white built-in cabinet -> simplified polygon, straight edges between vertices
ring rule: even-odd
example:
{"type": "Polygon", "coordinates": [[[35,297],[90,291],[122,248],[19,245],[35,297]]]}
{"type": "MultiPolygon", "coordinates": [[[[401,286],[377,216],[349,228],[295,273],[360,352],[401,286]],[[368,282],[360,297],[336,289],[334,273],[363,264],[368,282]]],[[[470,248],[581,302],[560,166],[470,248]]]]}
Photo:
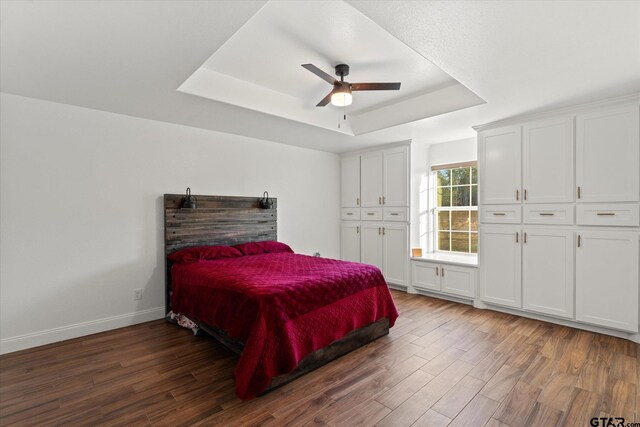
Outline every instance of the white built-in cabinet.
{"type": "Polygon", "coordinates": [[[638,332],[638,285],[639,281],[638,270],[639,246],[638,233],[619,231],[602,231],[580,230],[579,235],[579,245],[576,250],[576,319],[583,322],[634,332],[638,332]]]}
{"type": "MultiPolygon", "coordinates": [[[[399,207],[408,206],[408,146],[401,146],[379,151],[367,152],[360,155],[361,172],[359,180],[360,184],[361,206],[367,208],[387,206],[392,207],[399,207]]],[[[350,184],[346,182],[346,187],[350,188],[355,187],[354,181],[350,184]]],[[[352,157],[348,163],[355,163],[352,157]]],[[[351,177],[352,172],[346,174],[351,177]]],[[[345,166],[343,162],[343,172],[345,166]]]]}
{"type": "Polygon", "coordinates": [[[383,190],[382,194],[384,207],[403,207],[408,206],[409,183],[408,160],[408,148],[405,146],[382,151],[383,159],[383,190]]]}
{"type": "Polygon", "coordinates": [[[362,207],[378,207],[382,205],[383,187],[383,154],[379,151],[363,153],[360,157],[361,161],[360,191],[362,203],[362,207]]]}
{"type": "Polygon", "coordinates": [[[622,100],[545,115],[528,121],[505,121],[499,126],[483,126],[478,133],[479,179],[479,298],[483,303],[634,333],[639,331],[640,206],[640,98],[628,97],[622,100]]]}
{"type": "Polygon", "coordinates": [[[409,178],[409,148],[408,143],[387,148],[342,156],[342,210],[341,255],[342,259],[375,265],[381,270],[387,282],[404,287],[409,285],[409,178]]]}
{"type": "Polygon", "coordinates": [[[360,156],[354,156],[343,157],[341,163],[341,205],[343,208],[360,207],[360,156]]]}
{"type": "Polygon", "coordinates": [[[522,233],[522,274],[523,308],[527,310],[565,318],[574,318],[574,232],[569,230],[525,228],[522,233]]]}
{"type": "Polygon", "coordinates": [[[576,175],[578,202],[628,202],[640,200],[640,169],[637,164],[640,155],[639,138],[639,117],[637,104],[628,105],[604,108],[582,113],[576,115],[576,175]]]}
{"type": "Polygon", "coordinates": [[[478,162],[484,166],[478,169],[479,181],[483,184],[480,190],[480,204],[500,204],[519,203],[521,195],[521,126],[513,126],[504,128],[494,129],[483,132],[479,135],[478,150],[478,162]]]}
{"type": "Polygon", "coordinates": [[[439,263],[434,261],[417,260],[415,258],[412,262],[412,285],[414,289],[442,293],[469,299],[475,298],[476,277],[476,268],[459,265],[439,263]]]}
{"type": "Polygon", "coordinates": [[[382,225],[375,223],[362,223],[360,243],[361,247],[361,257],[360,262],[367,264],[374,265],[383,271],[383,252],[382,225]]]}
{"type": "Polygon", "coordinates": [[[360,228],[360,224],[356,222],[343,221],[341,225],[341,256],[344,261],[360,262],[361,258],[360,228]]]}
{"type": "Polygon", "coordinates": [[[408,273],[407,269],[408,255],[408,242],[409,234],[407,225],[386,223],[382,227],[383,268],[382,269],[384,275],[389,282],[401,284],[408,284],[408,273]]]}
{"type": "Polygon", "coordinates": [[[479,242],[482,246],[479,250],[480,297],[483,301],[509,307],[522,308],[521,267],[521,231],[519,227],[491,226],[481,226],[479,232],[479,242]]]}
{"type": "Polygon", "coordinates": [[[574,164],[573,155],[574,151],[573,122],[573,117],[562,117],[529,123],[523,126],[522,173],[522,198],[525,203],[567,203],[574,201],[574,164]]]}

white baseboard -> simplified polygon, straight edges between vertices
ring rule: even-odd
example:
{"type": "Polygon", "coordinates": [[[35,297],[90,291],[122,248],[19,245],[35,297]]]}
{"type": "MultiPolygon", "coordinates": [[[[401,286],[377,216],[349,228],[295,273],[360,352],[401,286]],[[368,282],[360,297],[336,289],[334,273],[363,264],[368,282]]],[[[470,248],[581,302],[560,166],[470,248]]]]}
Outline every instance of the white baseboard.
{"type": "Polygon", "coordinates": [[[123,327],[146,322],[163,318],[165,314],[165,307],[158,307],[144,310],[105,318],[41,331],[4,339],[0,339],[0,354],[4,354],[48,344],[102,332],[123,327]]]}
{"type": "Polygon", "coordinates": [[[541,314],[534,313],[491,304],[485,304],[481,302],[473,306],[479,309],[487,309],[541,321],[552,323],[584,330],[588,331],[617,337],[629,340],[640,344],[640,334],[626,332],[594,325],[586,324],[567,319],[558,318],[541,314]]]}

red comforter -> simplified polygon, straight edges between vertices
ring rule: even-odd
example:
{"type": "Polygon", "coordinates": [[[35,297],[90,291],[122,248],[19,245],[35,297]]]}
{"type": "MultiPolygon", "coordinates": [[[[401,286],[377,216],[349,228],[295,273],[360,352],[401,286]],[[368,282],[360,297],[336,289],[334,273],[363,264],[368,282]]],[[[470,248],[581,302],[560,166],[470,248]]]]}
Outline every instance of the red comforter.
{"type": "Polygon", "coordinates": [[[245,345],[235,370],[237,396],[243,399],[250,399],[267,388],[275,376],[291,372],[305,356],[341,338],[350,332],[386,317],[392,327],[398,315],[387,285],[379,269],[373,266],[289,253],[271,253],[186,264],[175,264],[172,269],[172,310],[225,331],[233,338],[244,341],[245,345]]]}

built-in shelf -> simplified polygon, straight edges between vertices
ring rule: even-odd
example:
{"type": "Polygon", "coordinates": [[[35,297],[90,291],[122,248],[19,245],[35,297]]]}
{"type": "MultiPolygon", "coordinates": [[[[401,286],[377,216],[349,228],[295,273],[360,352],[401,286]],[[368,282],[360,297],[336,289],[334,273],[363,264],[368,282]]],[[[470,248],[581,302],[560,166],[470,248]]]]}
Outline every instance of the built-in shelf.
{"type": "Polygon", "coordinates": [[[423,261],[431,261],[446,264],[458,265],[470,267],[477,267],[478,262],[477,255],[473,254],[460,254],[454,253],[436,252],[431,253],[427,253],[420,257],[411,257],[412,260],[423,261]]]}

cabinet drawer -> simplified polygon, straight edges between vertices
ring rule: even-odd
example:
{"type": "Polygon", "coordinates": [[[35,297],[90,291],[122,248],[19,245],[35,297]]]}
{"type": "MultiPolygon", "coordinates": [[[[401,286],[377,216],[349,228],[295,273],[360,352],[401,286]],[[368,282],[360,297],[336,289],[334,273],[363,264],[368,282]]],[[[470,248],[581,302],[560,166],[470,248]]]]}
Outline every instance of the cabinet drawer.
{"type": "Polygon", "coordinates": [[[343,208],[341,211],[341,219],[344,220],[360,220],[360,209],[358,208],[343,208]]]}
{"type": "Polygon", "coordinates": [[[382,220],[382,209],[362,209],[361,212],[361,220],[374,221],[378,221],[382,220]]]}
{"type": "Polygon", "coordinates": [[[572,225],[574,221],[574,209],[572,204],[538,204],[534,205],[525,205],[523,209],[524,224],[553,224],[572,225]]]}
{"type": "Polygon", "coordinates": [[[635,203],[615,204],[608,204],[581,204],[577,205],[577,224],[582,225],[622,226],[640,226],[639,205],[635,203]]]}
{"type": "Polygon", "coordinates": [[[408,222],[408,208],[383,208],[383,219],[386,221],[395,221],[408,222]]]}
{"type": "Polygon", "coordinates": [[[521,206],[517,205],[485,205],[480,207],[480,214],[481,222],[486,223],[521,223],[521,206]]]}

